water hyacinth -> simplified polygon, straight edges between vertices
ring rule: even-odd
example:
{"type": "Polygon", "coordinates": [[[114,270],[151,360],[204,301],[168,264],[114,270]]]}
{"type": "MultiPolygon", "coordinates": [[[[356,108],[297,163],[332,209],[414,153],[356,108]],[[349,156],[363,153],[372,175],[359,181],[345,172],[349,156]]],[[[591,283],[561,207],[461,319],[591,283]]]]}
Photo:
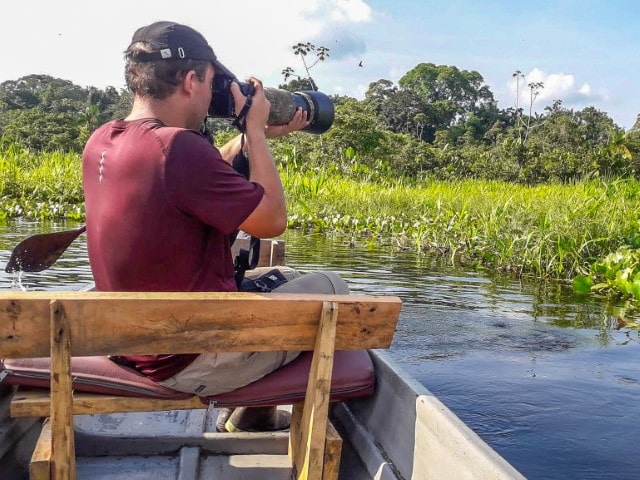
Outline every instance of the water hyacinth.
{"type": "Polygon", "coordinates": [[[602,259],[592,264],[588,275],[579,275],[574,282],[574,290],[585,292],[593,292],[640,301],[640,250],[624,245],[616,251],[609,254],[602,259]]]}
{"type": "Polygon", "coordinates": [[[288,171],[285,179],[291,227],[346,235],[350,238],[371,237],[390,238],[403,248],[412,248],[419,252],[429,251],[444,254],[452,261],[523,275],[570,280],[579,274],[587,273],[591,264],[625,244],[628,238],[639,237],[637,212],[640,205],[640,184],[635,181],[591,181],[582,183],[529,186],[481,180],[438,181],[409,183],[405,178],[395,184],[389,179],[383,184],[369,183],[333,175],[330,180],[324,180],[321,191],[311,192],[297,176],[308,177],[315,173],[288,171]]]}

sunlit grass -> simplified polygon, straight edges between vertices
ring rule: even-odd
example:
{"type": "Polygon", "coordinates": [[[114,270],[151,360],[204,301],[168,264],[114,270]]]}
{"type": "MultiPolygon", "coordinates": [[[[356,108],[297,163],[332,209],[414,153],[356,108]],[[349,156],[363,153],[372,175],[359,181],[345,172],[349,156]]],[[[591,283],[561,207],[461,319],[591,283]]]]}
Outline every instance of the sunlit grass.
{"type": "Polygon", "coordinates": [[[38,219],[50,219],[55,220],[83,218],[83,196],[81,178],[81,162],[78,154],[61,152],[43,153],[34,153],[18,146],[0,144],[0,219],[20,217],[38,219]]]}
{"type": "Polygon", "coordinates": [[[402,248],[415,248],[418,252],[431,251],[446,255],[452,263],[459,262],[522,274],[532,274],[538,277],[571,278],[580,272],[588,271],[588,265],[624,244],[639,238],[638,215],[640,204],[640,185],[636,181],[588,182],[571,185],[546,185],[531,187],[507,183],[476,180],[445,182],[440,181],[416,185],[404,181],[390,182],[385,186],[363,183],[340,177],[323,178],[327,174],[302,174],[286,171],[283,176],[288,194],[290,227],[323,231],[337,231],[354,236],[391,236],[402,248]],[[316,180],[323,185],[321,189],[309,188],[316,180]]]}
{"type": "MultiPolygon", "coordinates": [[[[376,182],[349,178],[331,171],[301,172],[293,168],[283,168],[281,173],[287,196],[290,227],[346,235],[355,241],[359,239],[393,241],[401,248],[440,254],[451,262],[542,278],[570,279],[581,273],[587,275],[592,264],[625,245],[637,248],[640,244],[639,213],[640,209],[640,184],[636,181],[591,181],[568,185],[541,185],[529,187],[510,183],[475,180],[417,182],[400,178],[385,178],[376,182]]],[[[80,155],[64,153],[35,154],[23,149],[0,144],[0,219],[18,218],[61,220],[67,219],[80,220],[84,218],[80,155]]]]}

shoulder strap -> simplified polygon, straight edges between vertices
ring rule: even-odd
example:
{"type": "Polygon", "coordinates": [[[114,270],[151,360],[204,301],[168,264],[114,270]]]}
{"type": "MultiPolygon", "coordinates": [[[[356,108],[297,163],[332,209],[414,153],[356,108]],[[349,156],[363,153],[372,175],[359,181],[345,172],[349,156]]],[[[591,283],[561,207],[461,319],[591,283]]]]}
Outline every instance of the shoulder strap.
{"type": "Polygon", "coordinates": [[[260,239],[251,235],[249,249],[240,249],[239,252],[234,261],[235,277],[236,286],[239,288],[247,270],[251,270],[257,267],[260,255],[260,239]]]}

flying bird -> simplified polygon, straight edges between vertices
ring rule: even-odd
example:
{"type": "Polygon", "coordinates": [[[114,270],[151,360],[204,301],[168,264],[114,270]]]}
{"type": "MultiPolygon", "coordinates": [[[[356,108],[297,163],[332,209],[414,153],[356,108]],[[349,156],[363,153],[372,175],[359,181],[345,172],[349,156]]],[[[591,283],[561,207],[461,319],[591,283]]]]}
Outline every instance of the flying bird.
{"type": "Polygon", "coordinates": [[[363,67],[363,63],[361,60],[358,65],[359,67],[363,67]]]}

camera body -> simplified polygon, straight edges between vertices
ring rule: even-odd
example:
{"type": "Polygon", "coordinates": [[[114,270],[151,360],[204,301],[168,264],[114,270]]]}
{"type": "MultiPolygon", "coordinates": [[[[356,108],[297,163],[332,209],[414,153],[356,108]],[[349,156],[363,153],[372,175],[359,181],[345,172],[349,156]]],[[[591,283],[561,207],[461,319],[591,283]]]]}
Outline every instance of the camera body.
{"type": "MultiPolygon", "coordinates": [[[[301,131],[318,134],[323,133],[331,127],[335,114],[333,101],[325,94],[315,91],[305,91],[292,93],[285,90],[265,87],[265,94],[271,105],[267,125],[284,125],[292,119],[298,106],[307,113],[307,118],[311,123],[301,131]]],[[[208,111],[209,117],[230,118],[235,116],[235,106],[230,87],[233,82],[238,84],[243,95],[247,96],[253,90],[253,84],[239,81],[235,78],[221,75],[215,75],[212,86],[212,99],[208,111]]]]}
{"type": "Polygon", "coordinates": [[[253,87],[252,84],[237,81],[235,78],[221,75],[215,75],[212,85],[212,99],[208,111],[208,115],[212,117],[225,118],[231,118],[235,116],[234,100],[230,90],[231,85],[234,81],[238,84],[243,95],[247,96],[253,87]]]}

